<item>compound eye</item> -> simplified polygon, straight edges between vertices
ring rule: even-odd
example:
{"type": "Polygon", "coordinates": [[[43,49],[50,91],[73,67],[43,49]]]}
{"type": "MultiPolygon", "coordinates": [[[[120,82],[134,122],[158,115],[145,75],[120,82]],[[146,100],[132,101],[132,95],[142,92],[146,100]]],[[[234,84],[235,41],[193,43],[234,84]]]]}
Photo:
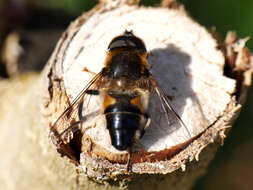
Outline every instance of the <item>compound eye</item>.
{"type": "Polygon", "coordinates": [[[119,36],[113,39],[109,45],[108,48],[109,52],[110,51],[117,48],[122,48],[135,49],[140,51],[144,53],[146,53],[146,48],[143,41],[139,38],[133,35],[132,33],[128,32],[126,33],[125,31],[124,35],[119,36]]]}
{"type": "Polygon", "coordinates": [[[128,38],[128,37],[123,36],[119,36],[112,40],[108,47],[108,50],[112,50],[117,48],[130,47],[135,47],[135,44],[131,42],[128,38]]]}

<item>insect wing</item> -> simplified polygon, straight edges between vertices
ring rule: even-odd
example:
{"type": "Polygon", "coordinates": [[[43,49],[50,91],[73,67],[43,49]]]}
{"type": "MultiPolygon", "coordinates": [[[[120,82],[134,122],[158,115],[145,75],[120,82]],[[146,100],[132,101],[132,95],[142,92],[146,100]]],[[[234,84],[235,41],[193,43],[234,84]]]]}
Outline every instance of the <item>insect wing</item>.
{"type": "Polygon", "coordinates": [[[168,97],[161,88],[160,89],[157,83],[151,74],[150,73],[151,76],[149,80],[150,90],[151,93],[150,96],[149,114],[151,118],[152,124],[155,125],[162,130],[165,130],[166,133],[172,133],[180,129],[180,130],[184,132],[185,133],[180,135],[185,136],[187,137],[185,138],[190,138],[192,137],[189,130],[185,124],[177,113],[172,106],[168,97]]]}
{"type": "MultiPolygon", "coordinates": [[[[94,91],[92,92],[99,90],[100,82],[102,78],[102,76],[101,72],[96,75],[93,78],[82,90],[73,101],[69,107],[63,112],[55,122],[51,128],[50,131],[49,135],[53,143],[57,146],[58,146],[63,143],[65,144],[69,142],[73,135],[77,130],[80,130],[81,123],[85,121],[88,117],[81,117],[80,114],[80,108],[84,108],[83,103],[85,99],[89,99],[92,95],[86,93],[89,91],[94,91]]],[[[88,103],[84,106],[86,107],[90,106],[89,105],[89,100],[88,103]]],[[[88,115],[92,117],[92,114],[88,115]]]]}

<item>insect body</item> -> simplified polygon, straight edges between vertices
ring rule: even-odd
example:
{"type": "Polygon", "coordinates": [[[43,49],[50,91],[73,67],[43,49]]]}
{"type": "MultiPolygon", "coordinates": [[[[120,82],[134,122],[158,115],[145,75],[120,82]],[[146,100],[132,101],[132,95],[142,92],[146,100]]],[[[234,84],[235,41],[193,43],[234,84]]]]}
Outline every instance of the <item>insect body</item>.
{"type": "MultiPolygon", "coordinates": [[[[154,118],[150,118],[149,111],[149,103],[151,96],[159,108],[159,118],[162,117],[168,122],[168,128],[172,125],[176,126],[176,128],[182,127],[186,127],[180,118],[170,105],[168,98],[163,91],[159,88],[157,83],[149,70],[149,65],[147,59],[148,54],[143,41],[139,38],[135,36],[132,32],[126,31],[124,34],[114,38],[109,45],[104,67],[101,72],[97,74],[79,94],[72,103],[62,114],[54,124],[51,129],[51,134],[56,144],[65,143],[64,136],[71,131],[78,125],[86,122],[88,115],[81,115],[77,122],[65,124],[69,118],[76,118],[79,113],[80,106],[88,96],[95,96],[99,95],[102,99],[103,105],[99,113],[104,115],[106,120],[106,126],[109,131],[112,146],[118,150],[127,150],[131,153],[131,148],[143,135],[146,129],[154,118]]],[[[82,108],[86,109],[90,106],[88,104],[82,108]]]]}
{"type": "Polygon", "coordinates": [[[147,112],[149,97],[149,86],[146,84],[138,84],[143,81],[147,81],[149,77],[149,73],[147,69],[148,64],[146,60],[147,54],[144,43],[130,32],[125,32],[125,34],[113,39],[108,48],[109,51],[107,56],[106,65],[102,72],[103,77],[108,77],[112,84],[106,93],[104,101],[104,112],[107,122],[107,127],[110,133],[112,145],[119,150],[125,150],[131,147],[133,143],[137,141],[144,133],[144,129],[150,124],[147,112]]]}

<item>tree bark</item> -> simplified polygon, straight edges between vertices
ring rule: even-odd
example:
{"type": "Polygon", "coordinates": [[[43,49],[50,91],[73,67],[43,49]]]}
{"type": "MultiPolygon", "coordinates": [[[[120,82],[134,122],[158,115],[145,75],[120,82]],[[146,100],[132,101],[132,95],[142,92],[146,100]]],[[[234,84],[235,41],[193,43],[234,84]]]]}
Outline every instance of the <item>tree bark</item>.
{"type": "MultiPolygon", "coordinates": [[[[250,54],[244,46],[246,41],[237,39],[235,35],[230,33],[224,44],[219,44],[213,36],[189,17],[181,6],[177,6],[171,9],[168,3],[163,3],[164,7],[139,7],[135,1],[102,1],[94,9],[84,14],[74,21],[62,36],[44,71],[40,74],[28,74],[0,83],[1,115],[0,126],[0,149],[2,153],[0,176],[0,188],[5,189],[103,189],[118,189],[122,188],[131,189],[189,189],[199,176],[203,175],[209,163],[214,156],[217,149],[224,139],[227,132],[238,115],[246,95],[247,89],[251,82],[252,65],[250,54]],[[103,141],[96,137],[96,129],[84,135],[81,140],[74,136],[71,140],[76,139],[81,153],[67,143],[56,150],[48,136],[50,127],[60,114],[65,110],[76,95],[103,66],[107,46],[112,38],[122,33],[126,29],[132,29],[135,34],[143,39],[150,53],[149,60],[152,67],[151,71],[159,83],[171,98],[172,105],[189,127],[193,140],[188,137],[179,138],[178,134],[166,133],[163,141],[159,144],[159,136],[152,128],[148,133],[147,137],[140,141],[143,147],[148,147],[143,154],[137,146],[133,155],[132,169],[130,173],[126,172],[126,164],[127,154],[113,150],[105,137],[103,141]],[[149,145],[152,139],[156,139],[151,146],[149,145]],[[87,149],[92,143],[92,150],[87,149]]],[[[100,127],[100,131],[106,137],[107,131],[100,127]]]]}

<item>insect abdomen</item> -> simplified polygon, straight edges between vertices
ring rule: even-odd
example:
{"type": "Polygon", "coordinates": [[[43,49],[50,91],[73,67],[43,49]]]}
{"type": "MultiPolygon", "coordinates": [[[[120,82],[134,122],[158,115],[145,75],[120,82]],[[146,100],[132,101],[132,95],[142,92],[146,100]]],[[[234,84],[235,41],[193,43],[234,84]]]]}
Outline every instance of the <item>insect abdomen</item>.
{"type": "Polygon", "coordinates": [[[109,105],[105,110],[106,119],[107,123],[107,127],[109,131],[112,143],[112,144],[116,149],[121,150],[125,150],[131,147],[134,142],[139,139],[144,132],[144,129],[146,125],[148,118],[145,114],[143,114],[139,108],[135,105],[131,104],[130,101],[134,98],[130,95],[126,95],[128,94],[121,95],[117,94],[118,95],[110,95],[116,100],[114,104],[109,105]]]}

